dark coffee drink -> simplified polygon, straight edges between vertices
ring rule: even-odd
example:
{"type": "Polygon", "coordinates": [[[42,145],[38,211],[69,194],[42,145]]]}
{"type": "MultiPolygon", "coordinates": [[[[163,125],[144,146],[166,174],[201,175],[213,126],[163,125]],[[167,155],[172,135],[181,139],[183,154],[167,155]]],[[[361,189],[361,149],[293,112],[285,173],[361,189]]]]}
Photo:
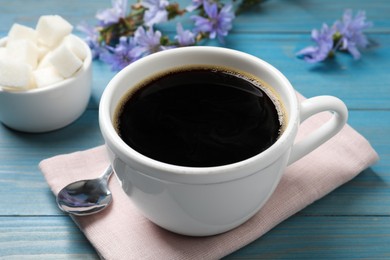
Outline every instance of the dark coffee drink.
{"type": "Polygon", "coordinates": [[[251,157],[260,153],[268,148],[277,140],[283,129],[283,114],[279,103],[270,90],[259,80],[247,75],[228,69],[204,66],[183,68],[170,71],[154,77],[144,82],[125,96],[118,106],[115,117],[117,131],[121,138],[133,149],[146,156],[162,162],[183,166],[200,167],[220,166],[237,162],[251,157]]]}

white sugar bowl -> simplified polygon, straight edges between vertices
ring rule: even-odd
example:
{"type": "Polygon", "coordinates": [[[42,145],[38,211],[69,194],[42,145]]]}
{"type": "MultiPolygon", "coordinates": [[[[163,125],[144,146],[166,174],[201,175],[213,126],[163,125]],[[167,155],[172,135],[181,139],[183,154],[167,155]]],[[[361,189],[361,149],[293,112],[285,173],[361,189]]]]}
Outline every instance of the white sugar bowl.
{"type": "MultiPolygon", "coordinates": [[[[13,91],[0,87],[0,121],[8,127],[19,131],[36,133],[52,131],[66,126],[73,122],[82,115],[88,104],[91,94],[92,72],[92,54],[87,44],[81,39],[76,36],[72,35],[78,47],[84,49],[85,55],[80,68],[70,77],[44,87],[31,89],[20,91],[13,91]]],[[[0,47],[4,47],[7,42],[7,38],[0,39],[0,47]]],[[[46,75],[41,75],[43,79],[46,75]]]]}

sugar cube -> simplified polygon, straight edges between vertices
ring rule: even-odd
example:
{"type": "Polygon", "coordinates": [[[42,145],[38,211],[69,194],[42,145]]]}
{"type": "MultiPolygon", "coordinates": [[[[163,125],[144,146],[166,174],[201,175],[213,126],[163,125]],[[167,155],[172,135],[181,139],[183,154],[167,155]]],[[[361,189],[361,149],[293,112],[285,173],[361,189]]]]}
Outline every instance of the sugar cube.
{"type": "Polygon", "coordinates": [[[0,47],[0,60],[3,59],[4,59],[8,56],[8,52],[6,48],[4,47],[0,47]]]}
{"type": "Polygon", "coordinates": [[[72,76],[82,66],[83,62],[87,55],[88,51],[79,41],[76,36],[70,34],[74,27],[59,15],[44,15],[39,18],[35,29],[16,23],[14,23],[8,33],[8,38],[5,46],[0,46],[0,87],[12,90],[25,90],[37,87],[39,88],[54,84],[72,76]]]}
{"type": "Polygon", "coordinates": [[[52,53],[53,52],[49,52],[41,58],[38,64],[37,69],[46,68],[44,67],[52,66],[51,62],[50,61],[52,53]]]}
{"type": "Polygon", "coordinates": [[[16,23],[12,25],[12,26],[8,33],[8,41],[21,40],[29,40],[35,44],[37,43],[38,36],[37,31],[36,31],[32,28],[16,23]]]}
{"type": "Polygon", "coordinates": [[[84,45],[80,44],[80,40],[74,35],[70,34],[64,38],[64,42],[69,49],[80,59],[83,60],[86,58],[87,54],[87,52],[84,47],[85,47],[84,45]]]}
{"type": "Polygon", "coordinates": [[[18,61],[29,64],[33,70],[36,66],[37,68],[38,58],[38,50],[35,44],[33,43],[29,40],[16,40],[12,41],[7,41],[7,45],[6,47],[8,51],[8,55],[18,61]]]}
{"type": "Polygon", "coordinates": [[[31,87],[31,67],[25,63],[10,58],[6,59],[0,59],[0,86],[12,89],[19,90],[25,90],[31,87]]]}
{"type": "Polygon", "coordinates": [[[79,58],[64,44],[62,44],[54,50],[52,52],[49,60],[51,64],[55,67],[59,74],[65,78],[67,78],[71,76],[81,67],[83,63],[80,58],[79,58]]]}
{"type": "Polygon", "coordinates": [[[32,72],[37,89],[38,88],[44,87],[61,81],[64,80],[64,79],[53,66],[49,66],[35,70],[32,72]]]}
{"type": "Polygon", "coordinates": [[[58,45],[65,36],[70,34],[73,29],[72,25],[59,15],[45,15],[40,17],[37,24],[36,29],[38,36],[38,41],[43,43],[48,46],[52,48],[58,45]]]}
{"type": "Polygon", "coordinates": [[[50,50],[51,49],[47,46],[42,44],[37,44],[38,53],[38,57],[39,63],[43,58],[50,50]]]}

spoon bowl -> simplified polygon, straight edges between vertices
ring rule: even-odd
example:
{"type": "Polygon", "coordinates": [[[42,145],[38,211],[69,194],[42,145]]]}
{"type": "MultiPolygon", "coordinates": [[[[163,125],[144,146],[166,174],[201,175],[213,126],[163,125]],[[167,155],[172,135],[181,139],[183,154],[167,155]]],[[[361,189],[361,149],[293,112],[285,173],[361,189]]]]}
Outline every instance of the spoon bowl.
{"type": "Polygon", "coordinates": [[[63,211],[74,215],[81,216],[93,214],[101,211],[107,207],[111,203],[112,199],[112,195],[108,187],[108,181],[113,172],[112,168],[110,165],[105,171],[99,178],[87,180],[82,180],[74,182],[70,184],[65,187],[58,193],[57,198],[57,204],[59,208],[63,211]]]}

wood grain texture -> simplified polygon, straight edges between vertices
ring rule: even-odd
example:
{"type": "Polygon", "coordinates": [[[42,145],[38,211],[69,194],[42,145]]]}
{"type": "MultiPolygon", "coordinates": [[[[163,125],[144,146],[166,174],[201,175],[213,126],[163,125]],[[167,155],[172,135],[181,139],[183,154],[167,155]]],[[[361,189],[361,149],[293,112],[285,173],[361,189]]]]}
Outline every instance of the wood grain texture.
{"type": "Polygon", "coordinates": [[[388,217],[348,217],[344,216],[326,217],[305,217],[295,216],[282,223],[263,237],[250,244],[242,250],[235,252],[224,259],[390,259],[390,252],[387,246],[390,244],[390,236],[388,232],[390,223],[388,217]]]}
{"type": "Polygon", "coordinates": [[[26,259],[99,259],[93,248],[69,217],[49,217],[0,217],[0,258],[26,259]]]}
{"type": "MultiPolygon", "coordinates": [[[[347,105],[350,110],[373,109],[390,109],[390,91],[388,85],[388,68],[390,68],[390,34],[374,34],[369,36],[380,43],[380,47],[373,48],[362,52],[362,59],[356,62],[351,56],[345,53],[338,54],[335,58],[319,64],[308,64],[297,58],[295,54],[301,49],[311,44],[309,34],[263,34],[233,33],[226,39],[225,47],[242,51],[263,59],[277,68],[288,78],[294,87],[304,95],[308,97],[319,95],[333,95],[342,99],[347,105]]],[[[114,74],[108,65],[101,62],[94,62],[93,71],[95,77],[93,83],[93,93],[89,108],[97,108],[100,97],[105,87],[114,74]]]]}
{"type": "MultiPolygon", "coordinates": [[[[279,225],[262,237],[224,259],[389,259],[390,253],[387,246],[390,242],[390,236],[388,232],[390,225],[389,217],[367,216],[363,217],[355,216],[312,217],[304,216],[293,216],[279,225]]],[[[0,256],[15,259],[98,259],[97,255],[89,243],[71,220],[66,216],[49,217],[30,217],[0,217],[0,256]]]]}
{"type": "MultiPolygon", "coordinates": [[[[292,32],[297,33],[302,32],[306,33],[315,28],[321,27],[323,22],[330,24],[341,17],[345,9],[362,10],[366,11],[369,19],[375,22],[375,26],[368,31],[373,32],[388,33],[390,29],[390,22],[388,18],[390,11],[390,7],[387,0],[364,1],[348,0],[341,1],[337,0],[296,0],[292,1],[286,0],[269,0],[260,6],[252,9],[244,15],[238,16],[237,20],[234,25],[234,32],[267,33],[281,33],[292,32]]],[[[102,10],[110,6],[110,1],[104,0],[83,1],[75,0],[60,1],[42,0],[38,1],[32,0],[20,0],[16,1],[6,0],[0,0],[1,16],[0,31],[8,31],[9,27],[15,22],[31,26],[35,26],[36,22],[40,15],[45,14],[60,14],[74,25],[84,21],[96,24],[94,17],[97,10],[102,10]]],[[[181,7],[186,7],[190,2],[185,0],[173,1],[174,2],[180,3],[181,7]]],[[[171,30],[175,30],[175,26],[171,24],[166,24],[162,26],[171,30]]],[[[184,26],[190,26],[190,22],[184,18],[183,23],[184,26]]]]}
{"type": "MultiPolygon", "coordinates": [[[[316,0],[268,0],[265,4],[236,19],[233,31],[226,40],[225,47],[240,50],[261,58],[272,64],[287,76],[295,88],[307,97],[325,94],[338,96],[345,101],[350,111],[349,124],[369,140],[381,158],[377,164],[359,174],[356,178],[311,205],[279,225],[264,236],[227,257],[228,259],[390,259],[390,72],[390,1],[384,0],[365,1],[361,0],[330,1],[316,0]],[[316,65],[307,64],[295,57],[295,53],[302,48],[311,44],[310,37],[311,29],[320,27],[323,21],[330,24],[341,16],[345,8],[366,11],[369,19],[376,25],[368,31],[369,38],[377,42],[379,46],[363,52],[361,61],[354,61],[348,54],[339,54],[336,59],[316,65]]],[[[0,124],[0,224],[0,259],[98,259],[98,255],[71,219],[57,209],[54,197],[37,166],[41,160],[55,155],[83,150],[103,144],[98,124],[98,104],[105,87],[114,74],[106,64],[94,60],[93,67],[93,90],[87,111],[71,125],[58,131],[42,134],[29,134],[16,132],[0,124]]],[[[84,20],[94,25],[96,11],[109,7],[111,1],[105,0],[84,1],[74,0],[62,1],[54,0],[0,0],[0,37],[5,36],[12,24],[16,22],[34,27],[41,14],[61,14],[75,26],[84,20]]],[[[160,29],[168,30],[173,37],[174,24],[165,24],[160,29]]],[[[184,26],[190,26],[187,20],[182,18],[184,26]]],[[[210,41],[209,45],[220,45],[210,41]]],[[[180,0],[181,4],[190,2],[180,0]]]]}

